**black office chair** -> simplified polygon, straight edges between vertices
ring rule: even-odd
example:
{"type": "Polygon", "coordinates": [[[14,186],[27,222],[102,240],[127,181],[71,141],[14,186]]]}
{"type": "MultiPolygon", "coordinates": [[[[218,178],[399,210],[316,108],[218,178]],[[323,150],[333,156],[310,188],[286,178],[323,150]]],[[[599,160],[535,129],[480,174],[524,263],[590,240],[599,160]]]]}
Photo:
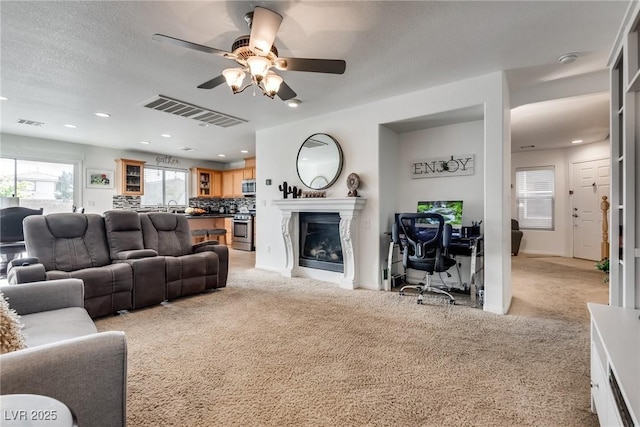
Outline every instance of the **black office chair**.
{"type": "Polygon", "coordinates": [[[455,304],[455,298],[448,292],[443,289],[431,285],[431,276],[436,272],[445,272],[456,264],[455,259],[446,252],[451,242],[451,225],[446,224],[442,215],[433,213],[403,213],[398,215],[397,221],[393,223],[392,236],[395,243],[399,245],[402,255],[403,267],[425,271],[425,283],[420,283],[416,285],[405,285],[400,290],[400,295],[404,295],[404,289],[415,289],[419,292],[417,301],[418,305],[423,303],[423,293],[428,292],[433,292],[449,296],[449,304],[455,304]]]}
{"type": "Polygon", "coordinates": [[[32,209],[24,207],[9,207],[0,210],[0,255],[2,255],[2,259],[0,259],[0,278],[6,274],[6,264],[25,251],[25,245],[23,233],[23,221],[27,216],[34,215],[41,215],[44,209],[32,209]]]}

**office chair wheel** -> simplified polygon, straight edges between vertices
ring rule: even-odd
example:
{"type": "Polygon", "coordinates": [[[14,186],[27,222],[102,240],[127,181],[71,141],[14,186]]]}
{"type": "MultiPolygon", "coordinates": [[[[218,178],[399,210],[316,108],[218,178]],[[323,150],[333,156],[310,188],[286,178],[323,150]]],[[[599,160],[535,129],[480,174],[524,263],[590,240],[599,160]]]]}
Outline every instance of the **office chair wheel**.
{"type": "Polygon", "coordinates": [[[423,305],[423,301],[422,299],[418,299],[417,302],[418,305],[423,305]]]}
{"type": "Polygon", "coordinates": [[[400,290],[399,293],[400,296],[404,296],[405,294],[406,293],[402,290],[400,290]]]}
{"type": "Polygon", "coordinates": [[[423,295],[421,294],[419,294],[417,300],[417,304],[422,305],[423,303],[423,295]]]}
{"type": "Polygon", "coordinates": [[[455,305],[455,301],[456,300],[452,299],[450,301],[449,299],[449,304],[451,305],[455,305]]]}

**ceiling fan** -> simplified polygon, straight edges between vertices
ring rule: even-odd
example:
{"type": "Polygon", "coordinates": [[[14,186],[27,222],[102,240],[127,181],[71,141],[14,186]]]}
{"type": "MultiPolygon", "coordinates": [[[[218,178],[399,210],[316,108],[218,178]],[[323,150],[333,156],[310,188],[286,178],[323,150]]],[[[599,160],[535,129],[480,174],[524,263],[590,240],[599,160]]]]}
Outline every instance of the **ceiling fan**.
{"type": "Polygon", "coordinates": [[[345,60],[301,58],[280,58],[274,43],[275,38],[283,18],[280,14],[262,7],[256,7],[253,12],[247,13],[244,18],[251,30],[251,34],[238,37],[234,42],[230,52],[198,44],[161,34],[152,35],[154,40],[224,57],[236,61],[241,67],[225,69],[222,74],[197,86],[202,89],[212,89],[226,82],[234,94],[239,93],[251,86],[259,88],[263,94],[273,99],[276,94],[284,101],[295,98],[297,94],[271,68],[284,71],[300,71],[335,74],[343,74],[347,65],[345,60]],[[251,81],[243,87],[242,83],[247,73],[249,73],[251,81]]]}

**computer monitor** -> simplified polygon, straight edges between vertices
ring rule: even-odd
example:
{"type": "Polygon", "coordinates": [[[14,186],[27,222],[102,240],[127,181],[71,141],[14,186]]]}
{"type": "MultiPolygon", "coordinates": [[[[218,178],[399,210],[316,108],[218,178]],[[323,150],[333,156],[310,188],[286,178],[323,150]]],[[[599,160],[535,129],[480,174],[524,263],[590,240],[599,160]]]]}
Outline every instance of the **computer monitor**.
{"type": "Polygon", "coordinates": [[[425,212],[430,213],[436,213],[441,215],[445,218],[445,223],[450,224],[453,229],[459,229],[462,227],[463,201],[459,200],[454,201],[419,201],[417,205],[417,212],[421,213],[425,212]]]}

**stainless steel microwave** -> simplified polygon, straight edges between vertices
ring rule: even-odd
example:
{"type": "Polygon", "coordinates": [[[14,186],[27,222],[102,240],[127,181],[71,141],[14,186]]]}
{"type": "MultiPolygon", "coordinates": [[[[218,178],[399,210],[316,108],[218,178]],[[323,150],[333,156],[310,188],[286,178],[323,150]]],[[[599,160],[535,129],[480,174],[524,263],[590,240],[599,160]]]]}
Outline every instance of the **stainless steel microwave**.
{"type": "Polygon", "coordinates": [[[254,179],[245,179],[247,180],[243,180],[241,186],[242,190],[242,194],[245,196],[255,196],[256,192],[256,180],[254,179]]]}

